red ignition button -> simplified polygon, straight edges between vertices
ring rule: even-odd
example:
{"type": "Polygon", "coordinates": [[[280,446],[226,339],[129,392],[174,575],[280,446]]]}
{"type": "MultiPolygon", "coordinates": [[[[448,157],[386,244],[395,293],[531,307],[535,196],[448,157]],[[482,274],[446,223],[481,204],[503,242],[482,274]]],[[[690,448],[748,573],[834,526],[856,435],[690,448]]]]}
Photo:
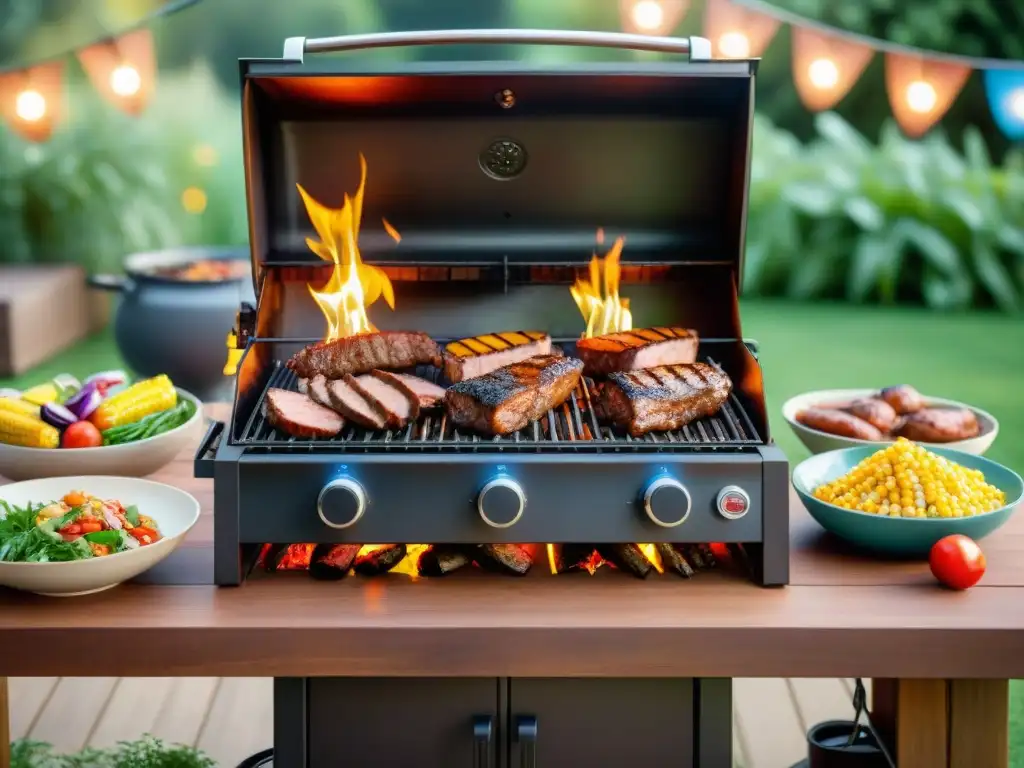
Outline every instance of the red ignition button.
{"type": "Polygon", "coordinates": [[[727,486],[719,492],[716,504],[718,512],[727,519],[732,520],[740,519],[748,513],[750,505],[750,499],[746,492],[737,486],[727,486]]]}

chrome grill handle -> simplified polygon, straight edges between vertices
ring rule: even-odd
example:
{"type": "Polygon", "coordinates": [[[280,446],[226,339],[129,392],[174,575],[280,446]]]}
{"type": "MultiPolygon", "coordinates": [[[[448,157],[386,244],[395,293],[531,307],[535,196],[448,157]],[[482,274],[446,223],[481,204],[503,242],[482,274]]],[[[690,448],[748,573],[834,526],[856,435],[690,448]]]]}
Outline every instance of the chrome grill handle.
{"type": "Polygon", "coordinates": [[[304,53],[338,52],[393,47],[470,44],[517,44],[597,47],[687,55],[691,61],[708,61],[712,59],[710,41],[701,37],[680,38],[597,31],[539,30],[527,29],[460,29],[456,30],[420,30],[362,34],[322,38],[296,37],[285,39],[283,59],[302,62],[304,53]]]}

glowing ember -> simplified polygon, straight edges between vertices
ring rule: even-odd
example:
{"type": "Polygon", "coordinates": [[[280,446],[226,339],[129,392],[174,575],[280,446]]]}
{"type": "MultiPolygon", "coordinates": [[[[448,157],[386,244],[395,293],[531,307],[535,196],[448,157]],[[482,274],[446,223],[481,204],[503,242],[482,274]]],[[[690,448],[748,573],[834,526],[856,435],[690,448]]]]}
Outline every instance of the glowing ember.
{"type": "Polygon", "coordinates": [[[279,560],[276,566],[277,570],[308,570],[316,544],[307,543],[305,544],[293,544],[288,546],[285,552],[279,560]]]}
{"type": "MultiPolygon", "coordinates": [[[[578,278],[570,288],[570,292],[587,323],[584,338],[620,331],[632,330],[632,316],[629,306],[629,299],[619,297],[620,258],[624,243],[624,238],[618,237],[607,254],[603,259],[594,254],[589,265],[588,280],[578,278]]],[[[598,230],[598,245],[604,242],[603,230],[598,230]]]]}
{"type": "Polygon", "coordinates": [[[556,560],[555,544],[549,543],[546,546],[547,555],[550,571],[554,575],[558,575],[558,570],[556,560]]]}
{"type": "Polygon", "coordinates": [[[664,569],[662,560],[654,544],[639,544],[637,545],[644,556],[659,574],[664,574],[664,569]]]}
{"type": "MultiPolygon", "coordinates": [[[[320,242],[306,237],[306,245],[320,258],[335,265],[327,284],[318,290],[308,283],[310,293],[327,320],[327,331],[324,340],[329,342],[343,337],[376,330],[367,317],[366,308],[382,297],[390,308],[394,310],[394,293],[390,280],[381,268],[362,263],[358,242],[367,172],[366,160],[360,153],[361,181],[354,196],[345,195],[342,209],[328,208],[312,198],[301,185],[297,185],[312,224],[320,238],[320,242]]],[[[382,219],[385,230],[397,243],[401,236],[387,221],[382,219]]]]}
{"type": "Polygon", "coordinates": [[[420,578],[419,565],[420,556],[429,548],[429,545],[423,544],[411,544],[407,546],[407,555],[395,567],[391,569],[390,573],[402,573],[408,575],[414,580],[420,578]]]}

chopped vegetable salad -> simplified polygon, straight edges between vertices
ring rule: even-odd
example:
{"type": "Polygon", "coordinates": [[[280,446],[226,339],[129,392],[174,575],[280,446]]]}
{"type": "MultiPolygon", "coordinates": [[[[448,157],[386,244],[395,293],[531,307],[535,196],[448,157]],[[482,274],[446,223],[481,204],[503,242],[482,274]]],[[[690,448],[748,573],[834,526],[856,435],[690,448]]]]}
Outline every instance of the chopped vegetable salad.
{"type": "Polygon", "coordinates": [[[101,499],[81,491],[71,491],[58,501],[17,507],[0,499],[0,561],[15,562],[60,562],[101,557],[147,546],[160,540],[162,536],[156,523],[133,506],[125,507],[120,501],[101,499]]]}

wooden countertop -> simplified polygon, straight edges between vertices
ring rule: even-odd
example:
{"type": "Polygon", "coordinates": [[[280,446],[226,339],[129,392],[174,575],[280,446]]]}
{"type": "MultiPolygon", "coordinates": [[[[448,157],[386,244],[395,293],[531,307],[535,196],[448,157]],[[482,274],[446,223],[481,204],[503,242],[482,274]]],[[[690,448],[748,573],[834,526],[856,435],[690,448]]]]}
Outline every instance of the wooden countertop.
{"type": "Polygon", "coordinates": [[[439,580],[413,580],[400,576],[323,583],[295,573],[253,580],[238,589],[209,586],[212,557],[212,481],[193,479],[190,450],[154,477],[194,493],[205,513],[175,556],[179,570],[188,562],[191,584],[170,586],[135,583],[98,595],[64,600],[0,591],[0,676],[111,675],[317,676],[322,675],[492,676],[631,676],[1024,678],[1024,515],[1017,515],[984,542],[989,568],[982,584],[963,594],[943,590],[934,583],[926,563],[884,562],[857,555],[822,533],[793,495],[791,587],[763,589],[727,573],[707,573],[687,581],[668,575],[641,581],[615,574],[548,576],[541,567],[523,580],[468,572],[439,580]],[[112,650],[92,655],[86,670],[76,655],[63,652],[69,641],[112,650]]]}

